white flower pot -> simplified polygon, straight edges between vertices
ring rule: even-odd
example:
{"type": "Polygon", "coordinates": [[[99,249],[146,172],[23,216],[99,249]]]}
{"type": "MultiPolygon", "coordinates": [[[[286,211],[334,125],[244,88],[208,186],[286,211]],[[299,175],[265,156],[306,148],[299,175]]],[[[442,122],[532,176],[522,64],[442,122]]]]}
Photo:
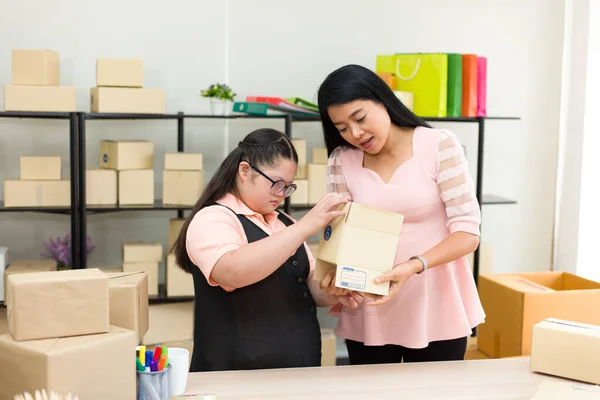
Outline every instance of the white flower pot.
{"type": "Polygon", "coordinates": [[[216,99],[210,99],[211,108],[213,116],[214,115],[227,115],[229,112],[230,102],[226,100],[216,99]]]}

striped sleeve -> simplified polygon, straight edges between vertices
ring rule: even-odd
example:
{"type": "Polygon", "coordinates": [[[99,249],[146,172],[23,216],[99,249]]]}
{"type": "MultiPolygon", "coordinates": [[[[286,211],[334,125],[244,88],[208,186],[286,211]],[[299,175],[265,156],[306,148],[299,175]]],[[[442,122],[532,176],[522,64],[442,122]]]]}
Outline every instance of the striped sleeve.
{"type": "Polygon", "coordinates": [[[326,184],[328,193],[350,193],[345,180],[342,170],[341,148],[337,147],[339,148],[334,149],[328,159],[327,170],[326,184]]]}
{"type": "Polygon", "coordinates": [[[480,234],[480,228],[481,216],[479,204],[477,200],[474,185],[470,173],[467,161],[461,145],[456,137],[451,131],[441,129],[437,144],[437,182],[441,199],[444,203],[447,217],[447,225],[451,233],[458,231],[462,231],[478,235],[480,234]]]}

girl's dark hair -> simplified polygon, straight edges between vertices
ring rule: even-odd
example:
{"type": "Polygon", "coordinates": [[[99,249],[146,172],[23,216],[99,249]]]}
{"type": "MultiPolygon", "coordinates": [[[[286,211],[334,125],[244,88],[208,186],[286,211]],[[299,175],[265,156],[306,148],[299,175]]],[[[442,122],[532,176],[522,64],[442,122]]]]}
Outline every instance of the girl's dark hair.
{"type": "Polygon", "coordinates": [[[364,67],[350,64],[342,67],[329,74],[320,86],[318,93],[318,105],[324,133],[324,138],[329,156],[335,148],[339,146],[351,147],[349,143],[344,140],[328,115],[328,108],[333,105],[340,105],[359,100],[369,100],[383,104],[387,111],[393,124],[400,127],[415,127],[419,126],[430,127],[427,123],[412,112],[401,102],[388,85],[374,72],[364,67]]]}
{"type": "Polygon", "coordinates": [[[187,229],[195,215],[203,208],[213,204],[228,193],[238,196],[236,181],[239,165],[242,160],[247,161],[258,168],[266,166],[273,166],[280,158],[298,162],[298,155],[290,139],[278,130],[263,128],[254,131],[247,135],[238,145],[224,160],[206,187],[184,223],[177,239],[170,251],[175,251],[176,262],[184,271],[191,273],[186,246],[187,229]]]}

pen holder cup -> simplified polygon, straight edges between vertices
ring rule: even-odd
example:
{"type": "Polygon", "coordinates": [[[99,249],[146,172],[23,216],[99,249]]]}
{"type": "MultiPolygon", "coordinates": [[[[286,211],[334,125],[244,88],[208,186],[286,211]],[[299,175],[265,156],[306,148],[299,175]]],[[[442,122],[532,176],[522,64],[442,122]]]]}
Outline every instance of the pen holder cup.
{"type": "Polygon", "coordinates": [[[155,372],[136,371],[137,375],[137,400],[170,400],[170,391],[169,372],[172,366],[168,365],[164,370],[155,372]]]}

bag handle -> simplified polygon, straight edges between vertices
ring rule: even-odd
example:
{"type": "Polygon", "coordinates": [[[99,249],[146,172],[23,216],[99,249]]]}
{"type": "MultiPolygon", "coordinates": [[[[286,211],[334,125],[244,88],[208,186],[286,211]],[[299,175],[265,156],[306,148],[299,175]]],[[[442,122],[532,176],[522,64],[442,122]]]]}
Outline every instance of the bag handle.
{"type": "Polygon", "coordinates": [[[406,81],[414,79],[414,78],[418,72],[420,66],[421,58],[417,59],[417,62],[415,68],[413,72],[410,76],[406,77],[405,77],[401,75],[399,70],[400,62],[400,58],[396,58],[396,75],[398,78],[406,81]]]}

